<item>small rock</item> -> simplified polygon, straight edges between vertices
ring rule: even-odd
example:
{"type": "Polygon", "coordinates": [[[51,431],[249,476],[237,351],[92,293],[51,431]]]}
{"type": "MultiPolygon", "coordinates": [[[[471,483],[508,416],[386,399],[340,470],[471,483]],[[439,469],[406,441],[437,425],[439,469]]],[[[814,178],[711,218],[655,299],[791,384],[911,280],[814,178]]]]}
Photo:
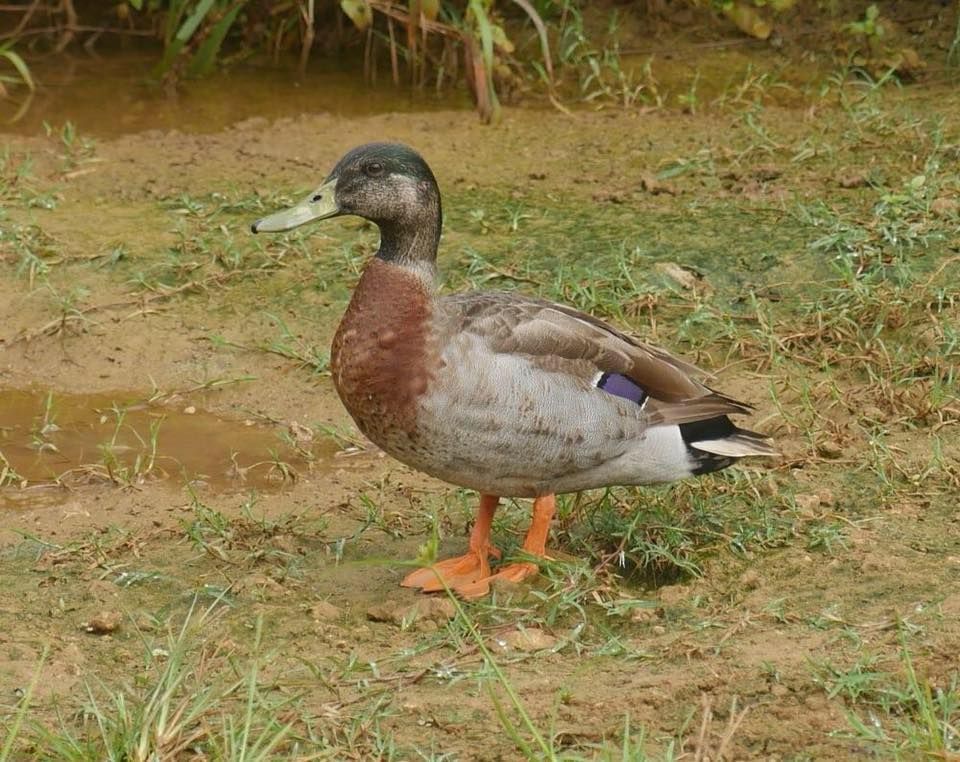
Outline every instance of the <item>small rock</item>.
{"type": "Polygon", "coordinates": [[[679,284],[682,288],[692,290],[698,287],[706,285],[702,275],[697,271],[672,262],[660,262],[655,264],[655,269],[665,275],[679,284]]]}
{"type": "Polygon", "coordinates": [[[392,623],[396,621],[396,614],[397,604],[393,602],[388,602],[381,604],[376,604],[368,608],[366,612],[366,616],[369,621],[378,622],[385,622],[392,623]]]}
{"type": "Polygon", "coordinates": [[[295,421],[290,421],[287,429],[298,445],[303,445],[312,442],[314,438],[314,433],[312,429],[295,421]]]}
{"type": "Polygon", "coordinates": [[[739,581],[741,586],[746,590],[753,590],[759,587],[762,581],[758,572],[751,568],[742,574],[739,581]]]}
{"type": "Polygon", "coordinates": [[[311,606],[310,611],[311,616],[314,620],[325,621],[331,621],[339,618],[342,613],[341,609],[326,601],[322,601],[311,606]]]}
{"type": "Polygon", "coordinates": [[[796,504],[802,515],[810,517],[817,515],[817,510],[820,506],[821,502],[819,495],[815,494],[796,494],[795,499],[796,504]]]}
{"type": "Polygon", "coordinates": [[[402,628],[406,628],[416,622],[431,621],[440,626],[454,617],[457,612],[453,602],[448,598],[435,598],[423,598],[410,605],[406,605],[396,602],[389,602],[369,607],[366,613],[368,620],[376,622],[384,622],[394,624],[402,628]]]}
{"type": "Polygon", "coordinates": [[[630,617],[631,621],[643,624],[658,621],[662,616],[662,610],[658,608],[642,607],[633,610],[630,617]]]}
{"type": "Polygon", "coordinates": [[[822,457],[829,459],[840,459],[843,455],[843,449],[841,445],[834,440],[825,440],[825,441],[818,443],[816,449],[818,454],[822,457]]]}
{"type": "Polygon", "coordinates": [[[558,639],[538,628],[526,628],[522,630],[513,630],[496,639],[496,645],[505,650],[512,650],[524,652],[530,652],[549,649],[556,645],[558,639]]]}
{"type": "Polygon", "coordinates": [[[112,633],[119,629],[122,622],[122,614],[115,611],[101,611],[81,626],[88,633],[100,635],[112,633]]]}
{"type": "Polygon", "coordinates": [[[522,599],[527,597],[531,589],[530,583],[526,581],[517,582],[512,580],[500,577],[494,577],[490,582],[490,590],[500,596],[508,596],[512,599],[522,599]]]}
{"type": "Polygon", "coordinates": [[[935,216],[942,217],[949,217],[957,215],[960,211],[960,201],[954,199],[943,197],[938,197],[931,203],[930,210],[935,216]]]}
{"type": "Polygon", "coordinates": [[[840,187],[846,189],[853,189],[863,187],[868,184],[868,179],[864,174],[854,171],[844,172],[837,176],[837,182],[840,187]]]}
{"type": "Polygon", "coordinates": [[[432,597],[422,599],[413,605],[414,610],[415,609],[417,617],[421,619],[429,619],[440,624],[444,623],[455,617],[456,613],[456,608],[452,600],[446,597],[432,597]]]}
{"type": "Polygon", "coordinates": [[[184,408],[183,413],[187,415],[193,415],[197,412],[197,408],[195,406],[191,405],[184,408]]]}

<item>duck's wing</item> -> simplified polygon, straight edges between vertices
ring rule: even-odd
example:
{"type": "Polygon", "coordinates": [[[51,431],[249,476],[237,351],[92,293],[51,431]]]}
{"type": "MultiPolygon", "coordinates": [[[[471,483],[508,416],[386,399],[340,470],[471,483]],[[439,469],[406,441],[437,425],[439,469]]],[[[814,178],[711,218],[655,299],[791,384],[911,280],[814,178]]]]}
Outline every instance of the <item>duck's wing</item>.
{"type": "Polygon", "coordinates": [[[482,341],[487,350],[495,354],[509,354],[524,358],[543,372],[564,374],[594,388],[605,382],[604,376],[624,377],[637,386],[645,398],[644,407],[649,425],[679,424],[707,420],[726,415],[748,413],[752,407],[711,389],[700,380],[705,372],[657,347],[637,341],[596,318],[569,307],[542,300],[500,292],[474,292],[441,298],[439,303],[453,333],[469,334],[482,341]]]}

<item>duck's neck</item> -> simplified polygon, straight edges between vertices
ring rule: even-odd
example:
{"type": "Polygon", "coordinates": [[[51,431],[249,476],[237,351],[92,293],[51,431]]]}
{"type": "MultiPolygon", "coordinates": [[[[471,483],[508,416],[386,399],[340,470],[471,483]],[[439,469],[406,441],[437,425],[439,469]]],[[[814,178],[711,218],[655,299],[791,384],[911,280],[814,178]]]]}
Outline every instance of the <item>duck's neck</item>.
{"type": "Polygon", "coordinates": [[[429,203],[419,208],[416,215],[404,219],[378,222],[381,237],[379,249],[376,255],[380,260],[411,269],[432,280],[436,273],[436,259],[442,224],[442,216],[439,199],[431,199],[429,203]]]}

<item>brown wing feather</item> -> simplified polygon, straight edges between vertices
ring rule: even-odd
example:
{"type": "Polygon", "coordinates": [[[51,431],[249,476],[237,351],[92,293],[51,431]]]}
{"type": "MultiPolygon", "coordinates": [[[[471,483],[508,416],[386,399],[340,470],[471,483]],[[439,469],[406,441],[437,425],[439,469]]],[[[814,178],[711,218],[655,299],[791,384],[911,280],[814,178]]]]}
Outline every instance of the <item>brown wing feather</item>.
{"type": "Polygon", "coordinates": [[[714,391],[697,379],[706,374],[694,365],[674,357],[662,349],[641,343],[592,316],[547,301],[499,292],[478,292],[445,297],[439,301],[451,321],[450,329],[482,335],[493,351],[527,355],[535,364],[546,369],[565,372],[591,382],[598,372],[619,373],[628,376],[648,392],[651,399],[647,407],[652,423],[681,423],[708,419],[716,416],[749,412],[750,406],[714,391]]]}

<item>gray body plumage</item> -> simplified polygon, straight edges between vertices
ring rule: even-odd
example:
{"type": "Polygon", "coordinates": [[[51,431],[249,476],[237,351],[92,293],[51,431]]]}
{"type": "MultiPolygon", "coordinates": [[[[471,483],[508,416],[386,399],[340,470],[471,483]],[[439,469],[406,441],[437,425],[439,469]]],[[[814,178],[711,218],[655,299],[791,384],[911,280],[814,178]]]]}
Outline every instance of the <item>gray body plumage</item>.
{"type": "MultiPolygon", "coordinates": [[[[585,320],[567,307],[499,291],[433,297],[432,346],[429,354],[435,357],[429,391],[418,402],[415,433],[397,433],[379,444],[398,460],[448,482],[489,494],[525,497],[577,491],[615,484],[638,485],[672,481],[694,475],[705,461],[683,439],[679,423],[689,418],[689,406],[698,407],[703,418],[743,411],[745,407],[691,380],[692,367],[659,350],[644,346],[595,320],[585,320]],[[638,355],[645,355],[669,376],[678,369],[696,391],[686,406],[650,399],[641,405],[597,388],[597,377],[606,371],[631,367],[638,355]]],[[[770,449],[760,437],[739,430],[745,454],[769,454],[770,449]]],[[[712,457],[716,468],[731,463],[732,457],[712,457]]]]}
{"type": "Polygon", "coordinates": [[[360,429],[390,455],[426,473],[488,495],[534,497],[618,484],[633,485],[669,481],[726,467],[740,457],[775,454],[762,436],[734,427],[727,415],[749,413],[749,407],[707,387],[698,368],[656,347],[643,344],[591,316],[559,304],[508,293],[482,292],[443,296],[435,293],[435,264],[442,219],[439,189],[431,170],[417,153],[399,144],[371,144],[349,151],[322,185],[295,207],[255,222],[253,232],[285,230],[311,220],[353,213],[377,223],[382,235],[378,253],[365,270],[335,337],[331,365],[338,393],[360,429]],[[612,392],[634,389],[636,400],[612,392]],[[613,386],[601,388],[603,378],[615,379],[613,386]]]}

